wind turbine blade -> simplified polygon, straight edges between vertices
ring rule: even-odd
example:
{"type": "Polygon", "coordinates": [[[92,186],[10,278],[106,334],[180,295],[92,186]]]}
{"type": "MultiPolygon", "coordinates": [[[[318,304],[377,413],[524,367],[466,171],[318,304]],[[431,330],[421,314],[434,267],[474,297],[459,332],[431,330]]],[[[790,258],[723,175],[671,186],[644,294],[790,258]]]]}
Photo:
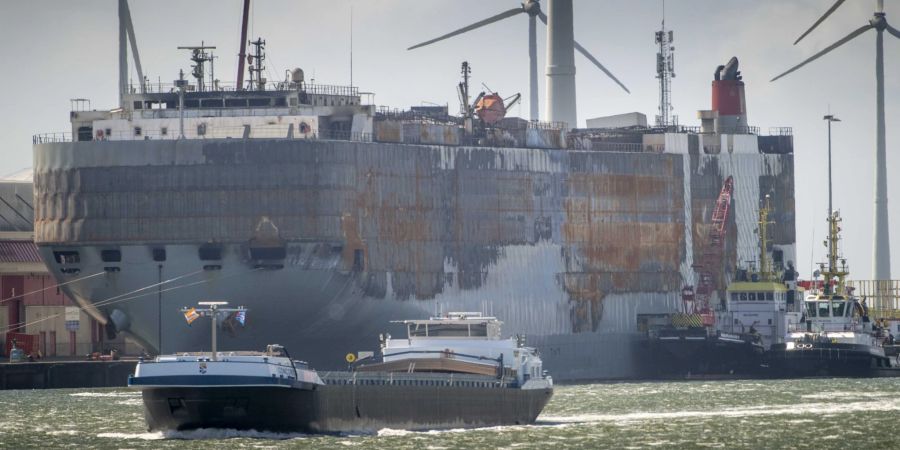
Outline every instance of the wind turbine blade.
{"type": "Polygon", "coordinates": [[[630,94],[629,89],[608,70],[594,57],[583,47],[575,40],[574,45],[576,50],[577,50],[601,70],[610,78],[618,84],[625,91],[630,94]]]}
{"type": "Polygon", "coordinates": [[[866,25],[854,31],[842,39],[827,47],[801,63],[793,67],[787,71],[771,79],[770,82],[774,81],[791,73],[835,49],[875,26],[870,25],[866,25]]]}
{"type": "Polygon", "coordinates": [[[491,17],[441,36],[410,47],[406,50],[411,50],[431,44],[478,28],[524,12],[522,8],[511,9],[491,17]]]}
{"type": "MultiPolygon", "coordinates": [[[[574,45],[575,49],[589,60],[620,86],[625,91],[630,94],[630,90],[607,69],[592,55],[576,41],[574,41],[574,45]]],[[[538,12],[538,16],[543,23],[547,26],[547,16],[542,12],[538,12]]]]}
{"type": "Polygon", "coordinates": [[[891,34],[898,38],[900,38],[900,30],[898,30],[887,24],[886,26],[886,30],[891,34]]]}
{"type": "Polygon", "coordinates": [[[845,0],[837,0],[819,19],[794,42],[794,46],[798,43],[818,26],[829,16],[845,2],[845,0]]]}

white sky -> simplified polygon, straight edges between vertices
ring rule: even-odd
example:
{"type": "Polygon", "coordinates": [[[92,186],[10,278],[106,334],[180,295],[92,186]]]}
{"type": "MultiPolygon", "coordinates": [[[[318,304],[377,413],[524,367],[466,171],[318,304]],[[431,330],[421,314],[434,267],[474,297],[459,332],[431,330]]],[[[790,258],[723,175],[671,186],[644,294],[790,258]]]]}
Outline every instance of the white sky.
{"type": "MultiPolygon", "coordinates": [[[[682,124],[697,125],[696,111],[710,106],[710,84],[716,66],[738,55],[744,77],[750,123],[761,127],[792,126],[795,134],[797,267],[808,278],[811,260],[822,261],[827,202],[825,113],[829,110],[844,121],[834,127],[835,203],[844,217],[844,249],[854,279],[871,277],[874,150],[874,34],[873,30],[774,84],[768,80],[869,21],[876,0],[850,0],[797,47],[790,43],[833,3],[829,0],[669,0],[666,25],[675,31],[676,77],[673,82],[673,104],[682,124]]],[[[375,92],[375,103],[400,108],[427,102],[449,104],[454,112],[460,61],[470,61],[476,87],[483,82],[505,96],[521,91],[525,102],[512,113],[528,116],[527,17],[523,14],[428,47],[406,52],[409,46],[520,5],[517,0],[257,0],[252,4],[251,37],[261,36],[268,41],[269,79],[282,79],[285,69],[300,67],[319,84],[349,84],[350,10],[353,6],[353,81],[362,91],[375,92]]],[[[117,104],[117,19],[116,0],[53,1],[0,2],[0,35],[4,68],[0,73],[0,84],[7,90],[0,104],[0,174],[31,166],[31,136],[37,132],[68,131],[69,98],[91,98],[94,108],[111,108],[117,104]]],[[[653,35],[661,19],[661,0],[575,1],[575,37],[633,91],[629,96],[581,56],[577,56],[578,119],[634,111],[644,112],[652,122],[658,103],[653,35]]],[[[171,83],[180,68],[189,69],[187,53],[175,47],[205,42],[217,46],[216,76],[226,82],[235,79],[240,27],[241,0],[131,0],[130,4],[144,71],[151,79],[171,83]]],[[[900,41],[885,32],[886,100],[889,198],[894,276],[900,274],[900,183],[892,174],[900,172],[900,41]]],[[[886,11],[900,29],[900,1],[887,0],[886,11]]],[[[539,74],[544,71],[544,27],[539,25],[539,74]]],[[[543,102],[545,83],[541,75],[540,89],[543,102]]]]}

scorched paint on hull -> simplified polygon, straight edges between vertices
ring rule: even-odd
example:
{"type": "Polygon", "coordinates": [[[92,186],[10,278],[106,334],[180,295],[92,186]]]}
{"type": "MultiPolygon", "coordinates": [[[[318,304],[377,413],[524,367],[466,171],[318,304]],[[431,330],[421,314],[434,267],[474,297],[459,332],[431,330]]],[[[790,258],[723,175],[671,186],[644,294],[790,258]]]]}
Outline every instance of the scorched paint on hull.
{"type": "MultiPolygon", "coordinates": [[[[279,342],[304,352],[314,368],[341,368],[344,353],[368,349],[389,320],[399,317],[425,317],[436,310],[491,310],[506,319],[506,331],[528,335],[529,343],[538,346],[557,379],[620,378],[637,376],[638,314],[677,311],[684,282],[693,278],[692,261],[723,178],[735,177],[734,218],[728,222],[734,240],[726,246],[726,271],[730,273],[738,260],[751,260],[756,251],[756,209],[762,196],[774,192],[776,262],[794,261],[793,154],[759,154],[755,135],[734,136],[733,153],[709,155],[689,144],[688,134],[666,134],[683,152],[650,153],[442,146],[319,140],[265,139],[195,139],[179,141],[98,141],[35,144],[35,234],[45,260],[60,282],[99,272],[105,275],[64,286],[68,294],[113,331],[125,331],[150,348],[165,352],[203,348],[202,333],[189,333],[180,315],[164,313],[202,298],[225,298],[252,311],[246,330],[236,330],[244,346],[279,342]],[[268,241],[284,246],[282,254],[254,250],[268,241]],[[162,282],[159,286],[114,298],[162,282]],[[252,316],[266,317],[256,326],[252,316]]],[[[223,350],[238,341],[224,337],[223,350]]]]}

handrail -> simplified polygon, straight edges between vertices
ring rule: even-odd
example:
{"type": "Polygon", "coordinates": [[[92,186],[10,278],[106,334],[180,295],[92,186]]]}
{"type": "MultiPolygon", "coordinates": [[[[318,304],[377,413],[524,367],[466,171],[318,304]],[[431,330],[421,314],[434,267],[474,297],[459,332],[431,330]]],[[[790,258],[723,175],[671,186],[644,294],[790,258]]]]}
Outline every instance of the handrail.
{"type": "MultiPolygon", "coordinates": [[[[250,135],[245,138],[244,134],[248,127],[219,127],[208,129],[207,135],[194,136],[185,139],[194,140],[240,139],[291,139],[288,126],[258,126],[249,128],[250,135]]],[[[372,142],[372,133],[325,130],[301,133],[294,128],[293,133],[293,139],[338,140],[361,142],[372,142]]],[[[139,136],[130,131],[114,132],[110,135],[104,134],[102,138],[92,137],[91,142],[141,141],[150,140],[176,140],[180,138],[178,130],[167,130],[166,135],[159,132],[152,132],[142,131],[139,136]]],[[[73,142],[73,136],[71,132],[39,133],[33,136],[33,144],[60,143],[73,142]]]]}

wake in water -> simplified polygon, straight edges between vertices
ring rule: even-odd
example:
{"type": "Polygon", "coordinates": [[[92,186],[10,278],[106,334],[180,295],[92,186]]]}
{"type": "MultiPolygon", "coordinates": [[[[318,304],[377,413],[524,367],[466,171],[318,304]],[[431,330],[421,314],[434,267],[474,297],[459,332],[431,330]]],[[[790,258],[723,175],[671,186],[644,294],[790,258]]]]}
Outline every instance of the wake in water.
{"type": "Polygon", "coordinates": [[[538,424],[563,426],[574,424],[607,422],[618,423],[625,423],[689,418],[728,417],[734,418],[768,416],[791,415],[816,415],[821,416],[839,414],[900,411],[900,400],[895,399],[888,401],[864,401],[845,403],[805,403],[755,406],[741,408],[714,410],[651,412],[641,412],[621,414],[583,414],[568,416],[539,416],[538,424]]]}
{"type": "Polygon", "coordinates": [[[195,429],[197,430],[133,433],[118,433],[114,432],[98,434],[96,437],[131,440],[196,440],[219,439],[246,438],[276,440],[285,440],[309,437],[309,435],[301,433],[286,433],[264,432],[253,430],[219,429],[195,429]]]}
{"type": "Polygon", "coordinates": [[[141,393],[136,391],[134,392],[81,392],[68,394],[69,396],[74,397],[101,398],[131,398],[140,397],[141,393]]]}

